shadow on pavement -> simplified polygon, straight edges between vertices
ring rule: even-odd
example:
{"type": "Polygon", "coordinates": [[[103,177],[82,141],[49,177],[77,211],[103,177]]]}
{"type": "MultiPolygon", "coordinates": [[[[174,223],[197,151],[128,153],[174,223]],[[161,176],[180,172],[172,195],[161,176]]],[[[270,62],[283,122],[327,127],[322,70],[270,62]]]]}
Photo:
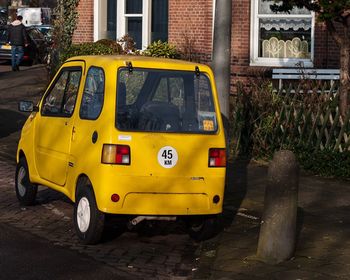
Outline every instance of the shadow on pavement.
{"type": "Polygon", "coordinates": [[[0,138],[1,138],[5,137],[21,129],[27,117],[22,114],[21,113],[6,109],[0,109],[0,138]]]}
{"type": "Polygon", "coordinates": [[[231,225],[236,215],[239,210],[241,204],[246,195],[247,191],[247,167],[251,159],[236,159],[232,162],[228,163],[227,170],[227,176],[226,180],[227,182],[225,188],[224,198],[223,215],[222,213],[223,221],[223,226],[226,227],[231,225]]]}

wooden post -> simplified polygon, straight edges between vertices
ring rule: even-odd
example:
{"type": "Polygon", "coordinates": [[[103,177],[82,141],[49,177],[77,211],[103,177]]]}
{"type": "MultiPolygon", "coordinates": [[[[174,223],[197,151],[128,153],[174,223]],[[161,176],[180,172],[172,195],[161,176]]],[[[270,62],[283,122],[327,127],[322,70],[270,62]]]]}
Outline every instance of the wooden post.
{"type": "Polygon", "coordinates": [[[213,59],[212,64],[216,82],[217,89],[219,98],[221,113],[229,120],[229,99],[230,91],[231,57],[231,35],[232,13],[232,0],[215,0],[215,11],[213,43],[213,59]]]}
{"type": "Polygon", "coordinates": [[[260,231],[257,253],[257,257],[264,262],[271,264],[277,264],[291,258],[294,253],[296,241],[297,200],[299,179],[299,166],[295,157],[291,151],[283,150],[275,153],[268,170],[268,182],[265,192],[264,211],[260,231]]]}

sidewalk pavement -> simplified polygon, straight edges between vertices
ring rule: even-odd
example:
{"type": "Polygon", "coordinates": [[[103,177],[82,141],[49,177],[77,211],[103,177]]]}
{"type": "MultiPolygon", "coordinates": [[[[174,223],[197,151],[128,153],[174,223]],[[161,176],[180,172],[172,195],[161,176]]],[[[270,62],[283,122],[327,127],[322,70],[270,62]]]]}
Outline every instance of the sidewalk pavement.
{"type": "Polygon", "coordinates": [[[220,280],[233,279],[237,280],[244,279],[282,279],[286,280],[293,279],[350,279],[350,181],[322,178],[302,173],[300,177],[298,202],[297,243],[294,257],[290,260],[277,265],[269,265],[257,260],[256,255],[261,218],[263,210],[263,204],[267,173],[267,167],[242,161],[237,161],[230,165],[228,185],[224,206],[224,216],[225,226],[224,231],[214,238],[201,244],[197,264],[198,269],[194,272],[194,279],[211,279],[220,280]]]}
{"type": "MultiPolygon", "coordinates": [[[[301,173],[299,189],[298,230],[297,244],[294,258],[290,260],[277,265],[267,265],[257,260],[255,256],[258,242],[258,237],[263,207],[264,192],[266,183],[267,167],[242,160],[231,163],[228,170],[228,183],[225,195],[223,219],[225,226],[223,231],[214,238],[198,244],[196,254],[197,258],[194,262],[193,275],[181,279],[213,279],[217,280],[236,279],[286,279],[350,279],[350,181],[322,178],[301,173]]],[[[4,130],[6,135],[0,135],[0,138],[6,136],[12,139],[12,144],[0,145],[0,157],[6,157],[13,160],[16,148],[14,144],[18,139],[19,133],[18,129],[22,126],[26,116],[16,112],[17,100],[23,98],[37,102],[47,83],[47,76],[42,66],[36,66],[19,73],[0,73],[0,81],[6,80],[6,92],[2,87],[4,83],[0,83],[0,131],[4,130]],[[14,85],[9,89],[8,84],[14,85]]]]}

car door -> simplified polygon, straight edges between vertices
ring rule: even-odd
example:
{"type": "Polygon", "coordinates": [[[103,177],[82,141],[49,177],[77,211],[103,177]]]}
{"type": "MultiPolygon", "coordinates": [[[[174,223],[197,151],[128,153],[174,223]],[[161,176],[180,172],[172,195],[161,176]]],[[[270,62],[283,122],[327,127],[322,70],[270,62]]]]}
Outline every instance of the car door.
{"type": "Polygon", "coordinates": [[[85,173],[92,180],[93,175],[98,174],[98,167],[101,162],[102,139],[104,135],[109,135],[108,130],[113,127],[113,121],[108,121],[102,118],[105,94],[105,73],[102,67],[92,66],[87,69],[86,76],[82,86],[82,96],[79,100],[80,106],[77,105],[77,115],[74,121],[74,139],[72,142],[70,157],[70,166],[73,167],[72,170],[85,173]]]}
{"type": "Polygon", "coordinates": [[[64,186],[67,178],[68,162],[73,134],[73,125],[75,113],[75,107],[81,80],[83,66],[83,62],[70,62],[63,68],[57,76],[42,100],[39,117],[36,121],[35,142],[35,157],[37,169],[40,177],[60,186],[64,186]]]}

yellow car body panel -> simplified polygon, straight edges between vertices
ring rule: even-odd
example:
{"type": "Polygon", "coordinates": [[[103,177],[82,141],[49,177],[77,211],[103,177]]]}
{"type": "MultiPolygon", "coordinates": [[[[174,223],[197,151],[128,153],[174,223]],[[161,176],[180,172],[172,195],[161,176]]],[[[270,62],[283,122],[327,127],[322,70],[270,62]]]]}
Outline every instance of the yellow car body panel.
{"type": "Polygon", "coordinates": [[[22,155],[27,159],[31,183],[44,185],[59,191],[75,201],[77,182],[81,176],[86,176],[91,183],[99,210],[105,213],[139,215],[204,215],[221,213],[225,181],[225,167],[208,168],[208,154],[210,148],[225,148],[225,136],[213,74],[209,67],[205,65],[175,60],[150,58],[135,56],[83,56],[70,59],[63,65],[44,95],[39,105],[39,112],[33,112],[24,125],[18,147],[17,162],[22,155]],[[214,133],[158,132],[123,130],[117,128],[116,121],[118,70],[127,68],[131,62],[133,69],[155,69],[159,71],[190,71],[194,73],[197,67],[209,80],[214,103],[217,123],[217,129],[214,133]],[[42,115],[45,97],[63,70],[68,68],[81,69],[81,77],[74,110],[70,117],[50,117],[42,115]],[[97,67],[103,69],[105,81],[103,107],[97,118],[92,120],[81,118],[82,95],[90,67],[97,67]],[[107,164],[102,163],[102,152],[104,144],[126,145],[130,147],[130,165],[107,164]],[[170,168],[159,163],[159,153],[165,147],[171,147],[177,154],[177,162],[170,168]],[[115,193],[121,198],[117,202],[113,202],[111,197],[115,193]],[[219,201],[213,198],[219,196],[219,201]]]}

